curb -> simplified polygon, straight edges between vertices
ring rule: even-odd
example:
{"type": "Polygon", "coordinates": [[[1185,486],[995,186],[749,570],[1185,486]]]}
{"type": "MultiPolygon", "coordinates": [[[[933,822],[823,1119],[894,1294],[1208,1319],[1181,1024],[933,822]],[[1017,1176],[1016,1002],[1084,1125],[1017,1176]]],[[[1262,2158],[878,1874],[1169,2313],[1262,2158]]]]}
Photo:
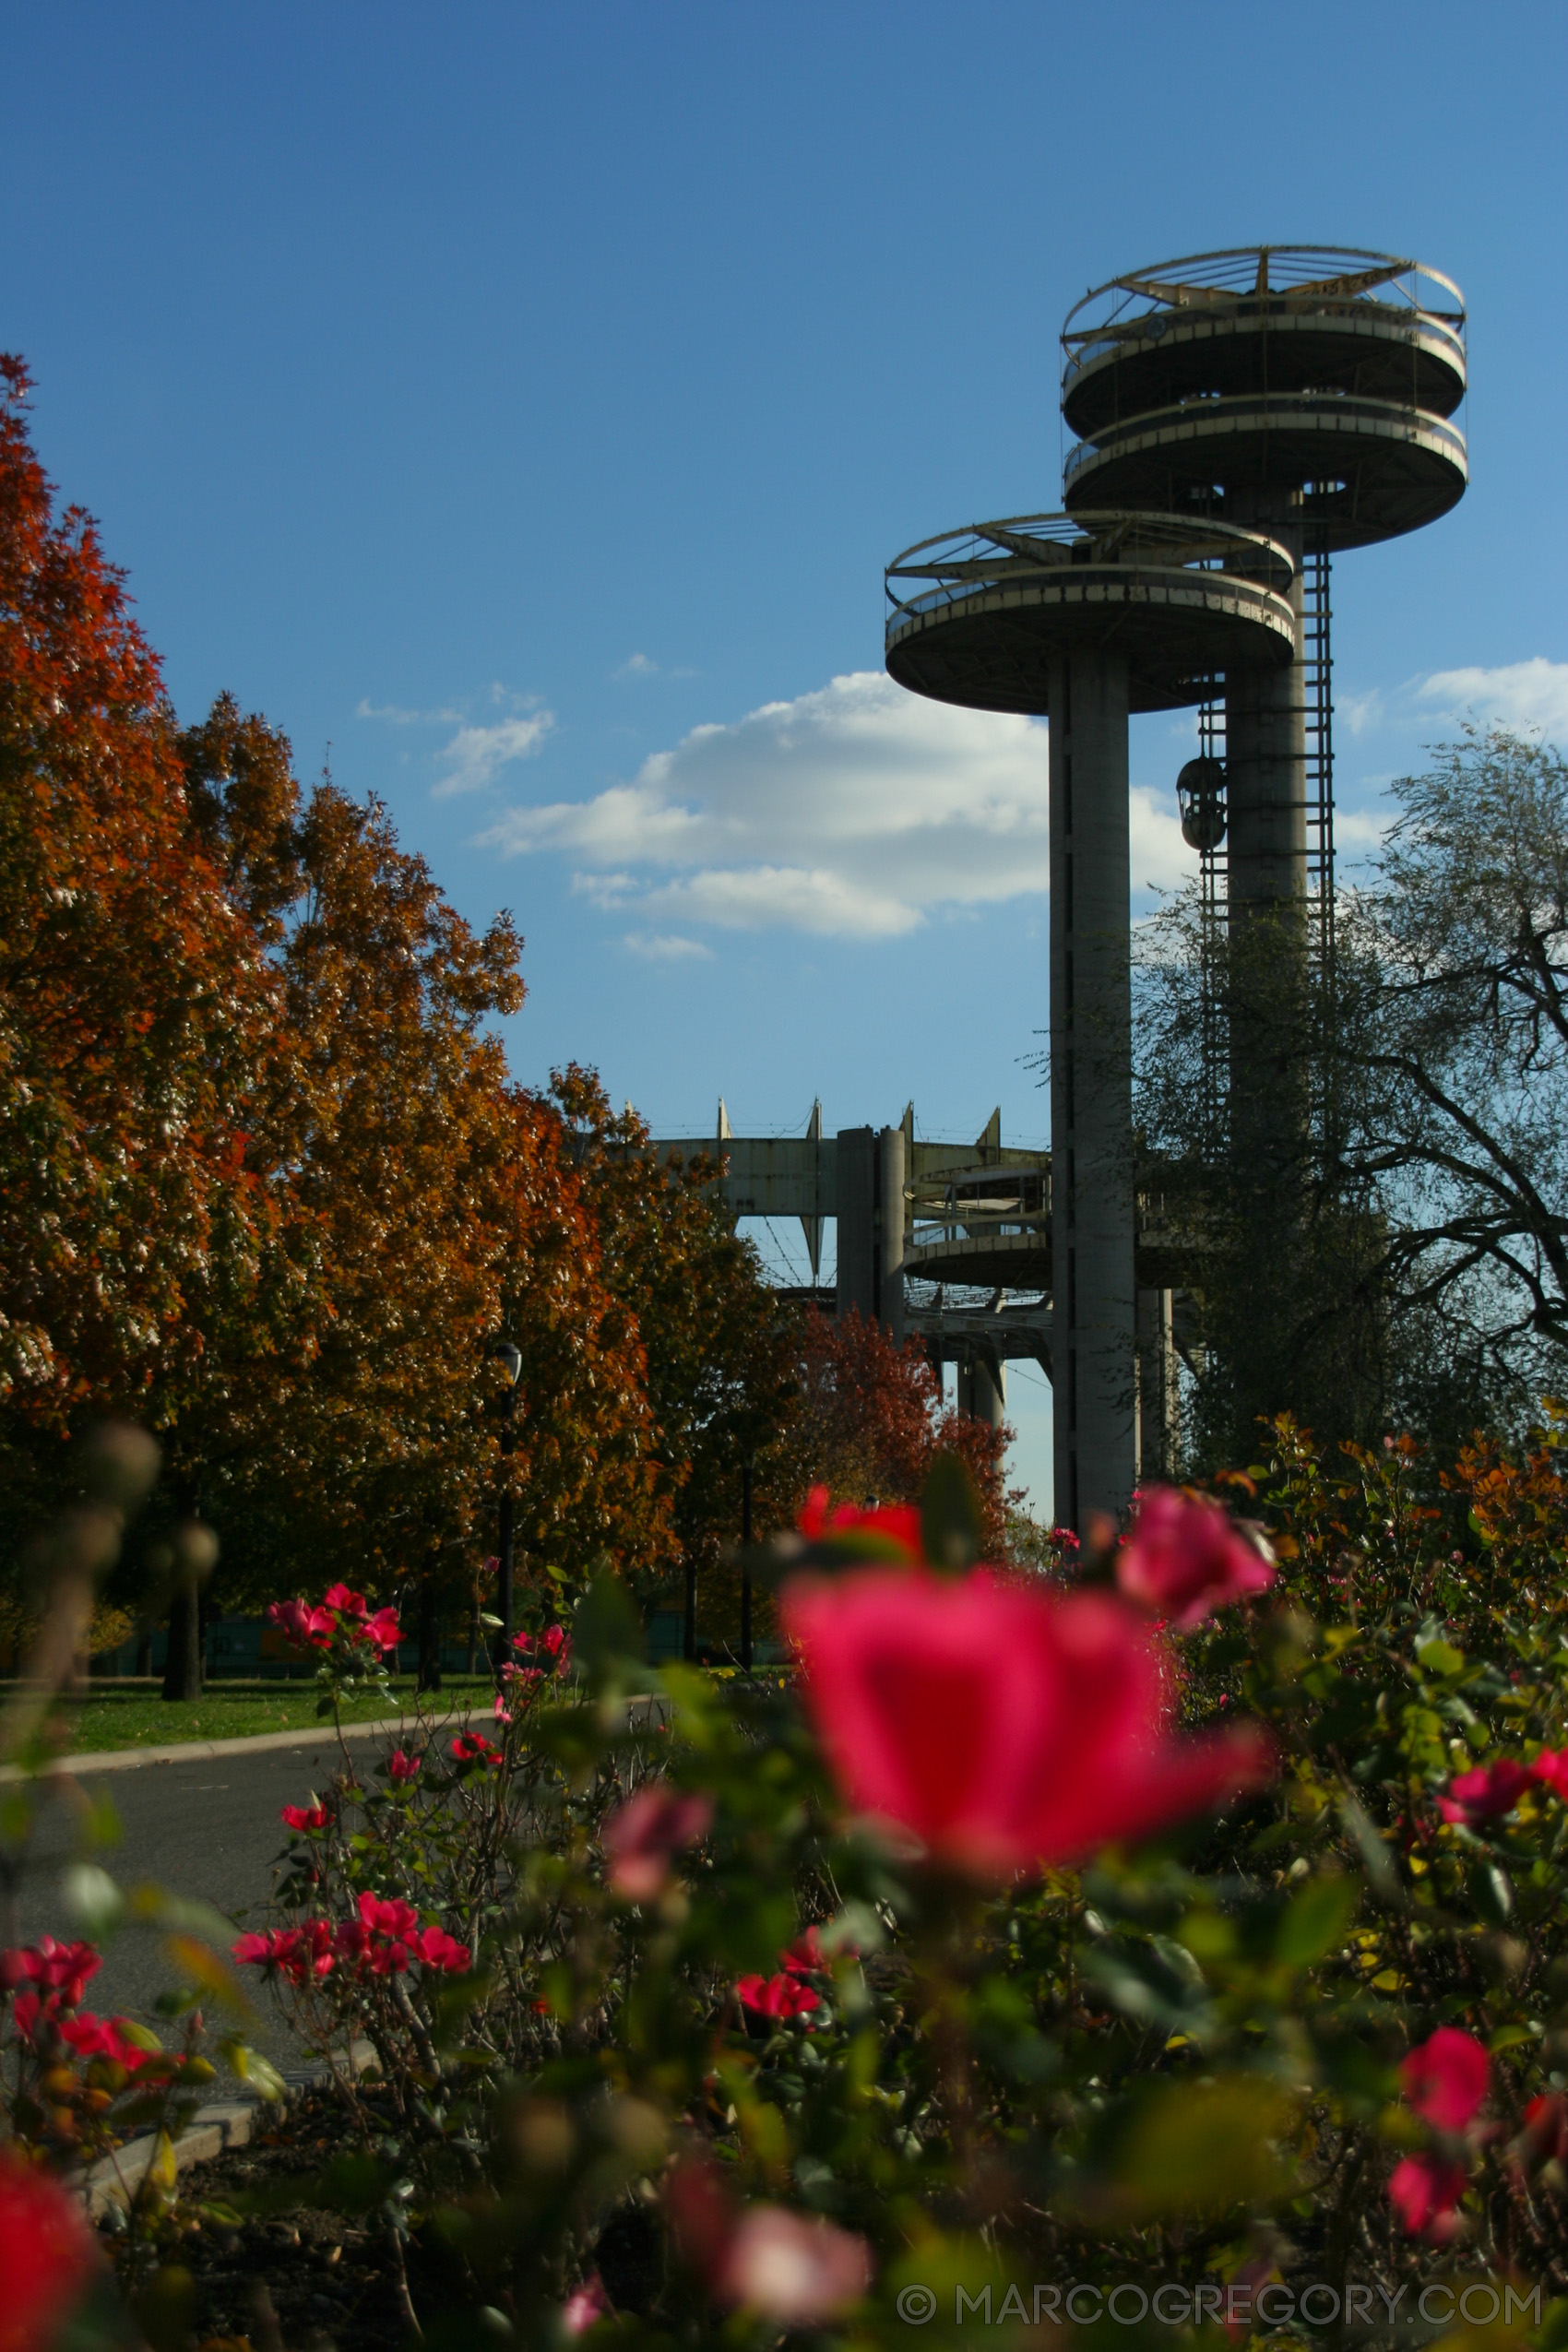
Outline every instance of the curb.
{"type": "MultiPolygon", "coordinates": [[[[284,2073],[285,2096],[281,2101],[266,2101],[255,2095],[214,2102],[198,2109],[180,2139],[172,2144],[177,2176],[232,2149],[246,2146],[269,2124],[286,2118],[291,2100],[330,2079],[333,2069],[322,2064],[284,2073]]],[[[151,2166],[158,2144],[158,2133],[148,2131],[94,2164],[77,2184],[90,2218],[99,2218],[115,2203],[125,2203],[137,2193],[151,2166]]],[[[350,2052],[350,2065],[357,2073],[374,2059],[371,2044],[361,2040],[350,2052]]]]}
{"type": "MultiPolygon", "coordinates": [[[[212,1741],[195,1740],[56,1757],[35,1775],[17,1765],[0,1766],[0,1783],[26,1779],[45,1779],[188,1761],[203,1761],[334,1741],[338,1735],[329,1722],[310,1727],[212,1741]]],[[[416,1721],[433,1729],[463,1720],[472,1709],[457,1709],[425,1716],[398,1715],[342,1727],[344,1740],[370,1737],[407,1728],[416,1721]]]]}
{"type": "MultiPolygon", "coordinates": [[[[158,1764],[210,1760],[335,1741],[338,1734],[328,1723],[311,1727],[213,1741],[195,1740],[58,1757],[34,1774],[14,1764],[0,1765],[0,1785],[19,1780],[40,1781],[158,1764]]],[[[345,1740],[405,1730],[418,1724],[433,1731],[468,1720],[478,1711],[471,1705],[428,1716],[398,1715],[342,1727],[345,1740]]],[[[661,1693],[641,1693],[624,1702],[628,1709],[662,1707],[669,1704],[661,1693]]]]}

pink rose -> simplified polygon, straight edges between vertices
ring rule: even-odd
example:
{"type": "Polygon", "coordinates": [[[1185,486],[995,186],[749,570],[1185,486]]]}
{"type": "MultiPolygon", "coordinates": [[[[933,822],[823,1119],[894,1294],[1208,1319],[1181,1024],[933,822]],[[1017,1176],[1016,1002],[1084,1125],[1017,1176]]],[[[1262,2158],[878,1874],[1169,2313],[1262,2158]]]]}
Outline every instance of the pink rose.
{"type": "Polygon", "coordinates": [[[1168,1657],[1148,1623],[1124,1603],[1097,1592],[1057,1597],[981,1571],[957,1581],[914,1571],[877,1568],[831,1579],[800,1578],[784,1591],[782,1616],[803,1666],[803,1695],[833,1771],[849,1805],[913,1832],[942,1861],[984,1879],[1080,1860],[1111,1839],[1134,1839],[1267,1781],[1273,1756],[1262,1729],[1242,1723],[1198,1739],[1177,1736],[1168,1657]]]}
{"type": "Polygon", "coordinates": [[[451,1743],[450,1755],[458,1764],[495,1764],[501,1762],[501,1752],[481,1734],[469,1731],[459,1734],[451,1743]]]}
{"type": "Polygon", "coordinates": [[[1458,2222],[1457,2208],[1468,2181],[1464,2165],[1427,2153],[1404,2157],[1395,2169],[1389,2184],[1389,2198],[1405,2230],[1412,2236],[1423,2235],[1441,2243],[1455,2236],[1458,2222]]]}
{"type": "Polygon", "coordinates": [[[819,1995],[809,1987],[797,1981],[794,1976],[785,1973],[765,1979],[759,1974],[741,1978],[736,1984],[736,1993],[743,2005],[760,2014],[776,2021],[790,2022],[822,2006],[819,1995]]]}
{"type": "Polygon", "coordinates": [[[613,2316],[613,2309],[599,2274],[596,2270],[572,2295],[563,2308],[561,2317],[561,2331],[569,2337],[584,2334],[600,2319],[613,2316]]]}
{"type": "Polygon", "coordinates": [[[458,1942],[444,1930],[436,1925],[421,1930],[409,1939],[409,1949],[426,1966],[450,1973],[466,1972],[471,1962],[470,1948],[458,1942]]]}
{"type": "Polygon", "coordinates": [[[10,1992],[30,1984],[58,1996],[63,2006],[74,2007],[79,2003],[86,1981],[102,1966],[101,1957],[93,1946],[82,1941],[63,1945],[45,1933],[36,1945],[0,1952],[0,1991],[10,1992]]]}
{"type": "Polygon", "coordinates": [[[1117,1582],[1123,1593],[1168,1616],[1179,1630],[1191,1630],[1218,1609],[1268,1586],[1275,1578],[1275,1565],[1241,1532],[1219,1505],[1206,1499],[1191,1498],[1171,1488],[1156,1487],[1141,1495],[1129,1536],[1117,1556],[1117,1582]]]}
{"type": "Polygon", "coordinates": [[[831,1506],[826,1486],[813,1488],[796,1523],[799,1531],[808,1541],[820,1544],[845,1539],[865,1557],[896,1560],[914,1564],[923,1562],[923,1541],[921,1514],[916,1506],[898,1504],[861,1508],[848,1503],[831,1506]]]}
{"type": "Polygon", "coordinates": [[[396,1650],[401,1640],[399,1621],[395,1609],[387,1606],[365,1620],[362,1630],[362,1637],[385,1651],[396,1650]]]}
{"type": "Polygon", "coordinates": [[[267,1613],[291,1644],[297,1647],[328,1648],[332,1639],[335,1621],[330,1611],[320,1608],[313,1610],[302,1599],[295,1598],[270,1605],[267,1613]]]}
{"type": "Polygon", "coordinates": [[[1440,2131],[1457,2133],[1468,2124],[1487,2095],[1491,2064],[1487,2051],[1474,2037],[1458,2029],[1443,2025],[1407,2055],[1400,2067],[1400,2081],[1406,2098],[1416,2112],[1440,2131]]]}
{"type": "Polygon", "coordinates": [[[773,2204],[754,2204],[741,2213],[711,2283],[719,2300],[756,2310],[784,2328],[804,2327],[826,2322],[866,2295],[871,2282],[871,2252],[864,2239],[818,2217],[809,2217],[773,2204]]]}
{"type": "Polygon", "coordinates": [[[642,1903],[653,1900],[667,1883],[674,1853],[702,1838],[711,1823],[714,1808],[710,1797],[677,1789],[662,1780],[645,1786],[608,1817],[601,1829],[601,1842],[608,1862],[607,1882],[612,1891],[630,1902],[642,1903]]]}
{"type": "Polygon", "coordinates": [[[1472,1826],[1486,1819],[1510,1812],[1534,1778],[1545,1776],[1510,1759],[1500,1759],[1457,1776],[1450,1782],[1447,1797],[1436,1800],[1439,1812],[1451,1823],[1472,1826]]]}
{"type": "Polygon", "coordinates": [[[49,2174],[26,2163],[7,2149],[0,2149],[0,2279],[4,2279],[4,2307],[0,2313],[0,2352],[30,2352],[51,2345],[101,2267],[96,2240],[81,2203],[49,2174]]]}

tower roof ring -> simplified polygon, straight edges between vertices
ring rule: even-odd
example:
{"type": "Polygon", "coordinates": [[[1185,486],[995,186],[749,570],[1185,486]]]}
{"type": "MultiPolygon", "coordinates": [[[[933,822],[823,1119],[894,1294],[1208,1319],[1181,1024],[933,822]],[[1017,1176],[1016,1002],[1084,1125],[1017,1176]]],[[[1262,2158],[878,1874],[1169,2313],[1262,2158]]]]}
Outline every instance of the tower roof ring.
{"type": "Polygon", "coordinates": [[[1195,399],[1283,392],[1360,395],[1446,418],[1459,408],[1467,386],[1466,313],[1460,289],[1442,273],[1409,258],[1344,247],[1256,245],[1185,257],[1125,273],[1086,294],[1063,322],[1062,406],[1071,430],[1089,438],[1118,420],[1195,399]]]}

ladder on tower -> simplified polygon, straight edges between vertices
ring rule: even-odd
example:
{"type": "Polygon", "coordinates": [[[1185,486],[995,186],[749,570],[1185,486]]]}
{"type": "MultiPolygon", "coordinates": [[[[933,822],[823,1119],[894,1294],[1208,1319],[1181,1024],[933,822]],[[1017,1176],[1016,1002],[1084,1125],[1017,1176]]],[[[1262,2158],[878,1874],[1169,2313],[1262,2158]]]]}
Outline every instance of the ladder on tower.
{"type": "MultiPolygon", "coordinates": [[[[1200,852],[1200,904],[1202,1051],[1201,1058],[1206,1141],[1211,1154],[1222,1149],[1228,1087],[1228,1039],[1224,1016],[1221,972],[1228,933],[1228,854],[1225,832],[1200,852]]],[[[1222,679],[1211,681],[1216,691],[1198,708],[1199,755],[1224,763],[1226,755],[1226,708],[1222,679]]]]}
{"type": "Polygon", "coordinates": [[[1333,778],[1333,703],[1329,552],[1321,538],[1303,553],[1303,659],[1305,701],[1309,917],[1313,956],[1320,983],[1331,985],[1335,939],[1335,861],[1333,778]]]}
{"type": "MultiPolygon", "coordinates": [[[[1333,703],[1330,559],[1325,534],[1313,534],[1302,554],[1302,649],[1305,701],[1308,877],[1308,941],[1314,1017],[1324,1049],[1334,1031],[1336,990],[1336,915],[1333,754],[1333,703]]],[[[1322,1050],[1315,1057],[1314,1123],[1326,1162],[1335,1158],[1336,1125],[1328,1053],[1322,1050]]]]}

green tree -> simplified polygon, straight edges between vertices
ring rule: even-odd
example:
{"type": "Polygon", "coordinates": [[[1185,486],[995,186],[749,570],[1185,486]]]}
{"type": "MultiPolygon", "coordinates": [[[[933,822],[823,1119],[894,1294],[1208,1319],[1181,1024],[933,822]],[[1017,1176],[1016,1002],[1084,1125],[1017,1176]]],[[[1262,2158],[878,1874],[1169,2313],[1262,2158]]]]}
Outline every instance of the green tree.
{"type": "Polygon", "coordinates": [[[1146,1155],[1146,1181],[1184,1238],[1192,1289],[1193,1451],[1200,1462],[1248,1457],[1257,1420],[1289,1409],[1326,1437],[1367,1440],[1390,1411],[1454,1443],[1479,1420],[1520,1410],[1533,1388],[1558,1379],[1568,1329],[1568,770],[1553,748],[1500,731],[1467,730],[1460,742],[1438,747],[1429,771],[1396,783],[1396,820],[1363,885],[1339,893],[1333,969],[1313,974],[1260,922],[1228,942],[1206,933],[1194,893],[1170,901],[1147,932],[1140,978],[1138,1107],[1146,1155]],[[1264,1148],[1230,1119],[1223,1058],[1236,1037],[1267,1037],[1281,1109],[1264,1148]]]}

